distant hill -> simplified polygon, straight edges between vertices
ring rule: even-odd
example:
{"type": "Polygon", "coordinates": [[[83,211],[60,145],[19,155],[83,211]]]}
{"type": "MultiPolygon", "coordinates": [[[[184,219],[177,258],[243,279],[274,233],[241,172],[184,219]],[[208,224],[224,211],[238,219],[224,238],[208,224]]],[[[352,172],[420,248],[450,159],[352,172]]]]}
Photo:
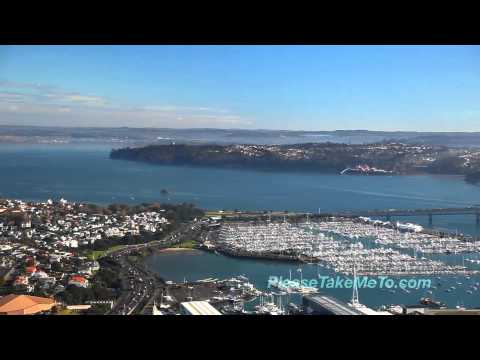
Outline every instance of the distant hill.
{"type": "Polygon", "coordinates": [[[21,126],[0,125],[0,142],[48,142],[59,141],[77,143],[90,142],[117,143],[129,145],[166,144],[172,142],[188,144],[280,144],[324,143],[362,144],[384,142],[401,142],[409,144],[445,145],[451,147],[480,147],[480,132],[470,133],[462,133],[408,132],[404,131],[392,132],[361,130],[311,131],[230,129],[214,129],[208,128],[182,129],[160,128],[131,128],[127,127],[109,128],[77,128],[55,127],[21,126]]]}

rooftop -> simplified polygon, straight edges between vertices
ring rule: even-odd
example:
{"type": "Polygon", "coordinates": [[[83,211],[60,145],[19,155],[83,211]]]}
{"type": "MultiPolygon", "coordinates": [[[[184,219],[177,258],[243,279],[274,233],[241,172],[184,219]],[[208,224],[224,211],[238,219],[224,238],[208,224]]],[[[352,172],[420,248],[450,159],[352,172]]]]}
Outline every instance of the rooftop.
{"type": "Polygon", "coordinates": [[[55,305],[55,301],[53,299],[34,296],[11,294],[0,298],[0,314],[14,314],[18,315],[25,314],[32,314],[44,311],[49,310],[55,305]]]}
{"type": "Polygon", "coordinates": [[[222,315],[221,313],[206,301],[193,301],[189,302],[183,302],[181,303],[181,307],[185,309],[189,314],[194,315],[222,315]]]}
{"type": "Polygon", "coordinates": [[[331,297],[324,295],[315,295],[311,296],[306,296],[309,300],[318,304],[318,305],[336,315],[363,315],[360,311],[349,306],[341,301],[331,297]]]}

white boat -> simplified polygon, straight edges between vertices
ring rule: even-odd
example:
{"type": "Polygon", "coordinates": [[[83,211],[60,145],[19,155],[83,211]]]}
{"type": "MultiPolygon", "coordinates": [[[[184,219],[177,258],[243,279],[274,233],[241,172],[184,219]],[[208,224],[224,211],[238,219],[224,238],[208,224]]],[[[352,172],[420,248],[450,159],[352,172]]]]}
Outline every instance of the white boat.
{"type": "Polygon", "coordinates": [[[307,294],[318,293],[319,290],[315,287],[303,286],[301,286],[297,288],[296,291],[302,294],[307,294]]]}
{"type": "MultiPolygon", "coordinates": [[[[256,306],[255,305],[256,314],[263,315],[285,315],[285,311],[283,310],[281,306],[281,302],[280,302],[279,306],[276,305],[274,301],[273,295],[267,296],[267,300],[266,301],[262,295],[260,298],[260,304],[256,306]]],[[[282,297],[279,297],[279,301],[281,301],[281,298],[282,297]]]]}

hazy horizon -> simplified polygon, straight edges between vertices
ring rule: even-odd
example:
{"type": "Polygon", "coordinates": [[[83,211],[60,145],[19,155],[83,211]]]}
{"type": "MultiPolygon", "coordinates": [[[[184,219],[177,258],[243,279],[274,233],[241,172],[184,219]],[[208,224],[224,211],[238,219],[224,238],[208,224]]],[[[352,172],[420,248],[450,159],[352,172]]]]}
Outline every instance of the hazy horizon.
{"type": "Polygon", "coordinates": [[[98,126],[56,125],[29,125],[7,124],[0,123],[0,127],[50,128],[81,129],[120,129],[145,130],[151,129],[158,130],[206,130],[238,131],[261,131],[284,132],[311,132],[315,133],[322,132],[369,132],[392,133],[421,133],[444,134],[475,134],[480,133],[480,130],[476,131],[432,131],[424,130],[426,131],[404,130],[386,130],[364,129],[345,129],[323,130],[283,129],[253,128],[233,128],[199,127],[187,127],[183,128],[173,127],[149,127],[127,126],[98,126]]]}

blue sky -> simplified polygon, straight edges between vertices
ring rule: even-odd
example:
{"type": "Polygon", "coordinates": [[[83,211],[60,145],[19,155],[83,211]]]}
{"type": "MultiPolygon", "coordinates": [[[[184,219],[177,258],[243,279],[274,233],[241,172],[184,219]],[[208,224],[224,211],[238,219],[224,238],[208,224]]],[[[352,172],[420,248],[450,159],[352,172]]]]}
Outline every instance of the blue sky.
{"type": "Polygon", "coordinates": [[[476,46],[5,46],[0,48],[0,124],[81,126],[192,127],[249,128],[305,130],[364,129],[375,130],[452,131],[480,131],[480,47],[476,46]]]}

